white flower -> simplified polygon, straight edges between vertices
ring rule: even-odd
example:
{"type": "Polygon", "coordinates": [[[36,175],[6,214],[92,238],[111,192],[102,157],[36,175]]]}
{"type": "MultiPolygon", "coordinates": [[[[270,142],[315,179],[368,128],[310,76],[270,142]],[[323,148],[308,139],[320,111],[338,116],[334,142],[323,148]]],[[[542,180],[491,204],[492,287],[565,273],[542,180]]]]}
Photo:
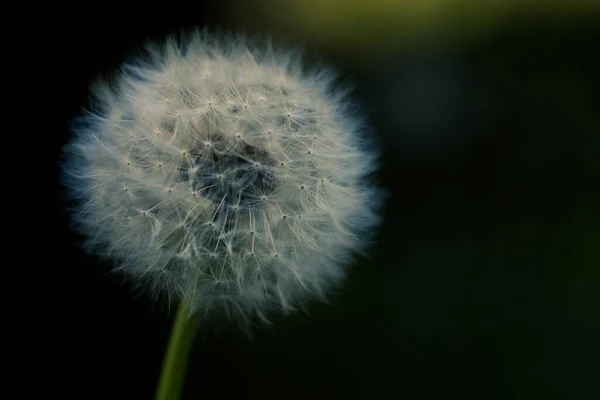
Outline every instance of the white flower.
{"type": "Polygon", "coordinates": [[[344,90],[333,88],[334,73],[327,69],[303,70],[299,54],[274,50],[270,43],[257,43],[242,36],[220,37],[197,31],[178,43],[173,37],[161,45],[147,45],[148,57],[124,65],[120,74],[113,84],[99,83],[93,89],[95,108],[74,123],[75,138],[65,147],[64,182],[71,198],[77,202],[71,215],[80,232],[87,237],[88,250],[119,261],[118,268],[129,275],[140,287],[187,302],[193,311],[206,312],[216,310],[242,321],[255,315],[265,319],[271,311],[290,311],[310,298],[326,299],[327,292],[344,278],[348,261],[368,243],[368,233],[378,222],[382,194],[368,179],[375,167],[376,153],[370,142],[361,136],[364,126],[361,117],[352,112],[344,90]]]}

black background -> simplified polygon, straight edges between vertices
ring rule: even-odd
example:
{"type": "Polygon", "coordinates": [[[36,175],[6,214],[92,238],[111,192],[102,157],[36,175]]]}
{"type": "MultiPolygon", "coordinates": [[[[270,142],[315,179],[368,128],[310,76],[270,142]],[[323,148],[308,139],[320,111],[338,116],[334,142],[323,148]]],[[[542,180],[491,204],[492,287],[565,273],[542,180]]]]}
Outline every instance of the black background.
{"type": "MultiPolygon", "coordinates": [[[[383,153],[380,181],[392,193],[384,210],[384,222],[368,258],[354,264],[344,290],[334,297],[332,305],[315,304],[308,314],[280,318],[250,339],[231,331],[197,338],[187,376],[184,398],[339,399],[354,398],[455,399],[598,399],[600,312],[600,190],[599,30],[597,23],[544,25],[532,19],[485,40],[449,46],[440,42],[398,50],[364,69],[351,56],[307,44],[308,49],[322,56],[357,86],[355,96],[366,108],[383,153]]],[[[62,191],[56,179],[51,228],[53,245],[45,257],[52,269],[51,295],[43,305],[49,316],[37,340],[51,352],[44,363],[60,398],[152,399],[173,317],[117,277],[109,275],[110,263],[83,255],[77,236],[69,231],[60,198],[62,191]]],[[[109,73],[148,38],[158,38],[180,29],[206,25],[238,31],[270,32],[229,14],[227,1],[192,5],[165,4],[135,6],[78,3],[57,12],[47,33],[45,62],[54,79],[47,80],[56,97],[50,101],[57,128],[48,151],[57,178],[61,147],[69,138],[69,121],[87,105],[87,87],[97,75],[109,73]]]]}

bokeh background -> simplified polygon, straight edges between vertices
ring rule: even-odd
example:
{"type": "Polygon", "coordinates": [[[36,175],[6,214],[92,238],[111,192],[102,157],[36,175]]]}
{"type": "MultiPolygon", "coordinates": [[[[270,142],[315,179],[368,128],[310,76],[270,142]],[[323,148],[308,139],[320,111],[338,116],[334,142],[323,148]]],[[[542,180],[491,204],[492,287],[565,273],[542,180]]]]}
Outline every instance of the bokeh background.
{"type": "MultiPolygon", "coordinates": [[[[183,4],[177,2],[70,6],[58,20],[52,62],[56,64],[61,97],[56,155],[68,138],[68,121],[87,105],[87,87],[98,74],[108,74],[148,38],[158,39],[172,31],[199,26],[271,35],[279,42],[302,45],[310,59],[322,59],[339,69],[343,82],[356,86],[355,99],[363,105],[382,151],[382,168],[377,179],[391,191],[378,237],[368,256],[355,262],[344,290],[336,294],[331,305],[313,304],[305,314],[276,319],[272,327],[255,333],[251,340],[234,332],[201,331],[195,344],[185,386],[185,399],[233,398],[290,399],[597,399],[600,395],[600,1],[466,0],[264,0],[220,1],[183,4]]],[[[53,247],[58,265],[52,329],[61,333],[47,345],[58,350],[62,398],[152,399],[174,315],[133,291],[128,283],[108,274],[111,264],[85,256],[60,211],[60,189],[57,185],[57,232],[53,247]]]]}

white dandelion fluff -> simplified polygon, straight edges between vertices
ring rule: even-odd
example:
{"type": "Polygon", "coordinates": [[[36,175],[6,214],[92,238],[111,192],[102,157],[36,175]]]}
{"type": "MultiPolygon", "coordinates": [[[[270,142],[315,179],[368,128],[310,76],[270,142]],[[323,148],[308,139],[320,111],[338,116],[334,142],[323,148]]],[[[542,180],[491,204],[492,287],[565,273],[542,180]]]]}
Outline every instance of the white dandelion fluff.
{"type": "Polygon", "coordinates": [[[368,244],[368,233],[378,224],[381,193],[369,179],[376,166],[377,152],[363,134],[365,124],[351,109],[346,90],[334,87],[335,74],[328,69],[305,70],[297,52],[276,50],[269,42],[257,42],[242,36],[221,37],[198,31],[177,41],[174,37],[161,44],[147,45],[147,56],[125,64],[114,81],[93,86],[94,108],[74,122],[74,138],[66,147],[63,175],[68,194],[75,203],[71,216],[91,252],[119,261],[117,267],[140,287],[187,302],[192,311],[207,312],[215,310],[241,321],[256,316],[266,319],[271,312],[290,312],[310,298],[325,299],[329,291],[343,280],[349,259],[368,244]]]}

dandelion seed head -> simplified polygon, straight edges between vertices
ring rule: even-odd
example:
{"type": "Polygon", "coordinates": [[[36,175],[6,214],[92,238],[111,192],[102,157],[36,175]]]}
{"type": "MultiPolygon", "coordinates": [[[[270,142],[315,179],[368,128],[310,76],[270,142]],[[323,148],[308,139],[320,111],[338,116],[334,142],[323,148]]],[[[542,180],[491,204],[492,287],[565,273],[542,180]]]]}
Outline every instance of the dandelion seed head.
{"type": "Polygon", "coordinates": [[[366,247],[373,228],[378,224],[382,192],[369,180],[376,167],[377,152],[366,136],[364,119],[352,109],[347,90],[335,84],[335,72],[325,68],[305,69],[299,53],[275,48],[270,42],[251,39],[244,36],[221,36],[197,31],[178,40],[172,37],[159,44],[148,44],[146,56],[125,64],[115,82],[100,82],[93,87],[94,108],[73,123],[74,138],[65,148],[63,181],[74,204],[72,218],[91,251],[117,261],[117,269],[128,275],[139,287],[188,303],[192,311],[224,313],[239,322],[267,316],[272,312],[291,312],[307,300],[322,299],[343,280],[351,257],[366,247]]]}

